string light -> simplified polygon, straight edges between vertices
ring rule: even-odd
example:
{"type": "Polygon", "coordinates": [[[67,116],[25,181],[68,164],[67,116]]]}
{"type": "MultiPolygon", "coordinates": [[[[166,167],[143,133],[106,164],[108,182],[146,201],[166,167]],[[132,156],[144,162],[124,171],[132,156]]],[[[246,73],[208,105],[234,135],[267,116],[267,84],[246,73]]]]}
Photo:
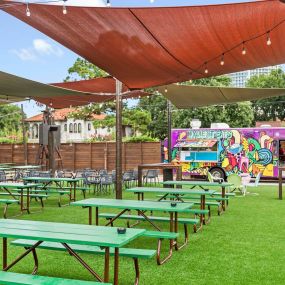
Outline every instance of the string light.
{"type": "Polygon", "coordinates": [[[65,4],[67,0],[63,0],[63,14],[66,15],[67,13],[67,11],[66,4],[65,4]]]}
{"type": "Polygon", "coordinates": [[[206,61],[204,65],[205,65],[205,68],[204,73],[207,74],[208,74],[209,70],[208,72],[207,63],[206,61]]]}
{"type": "Polygon", "coordinates": [[[107,0],[107,7],[111,7],[111,3],[110,0],[107,0]]]}
{"type": "Polygon", "coordinates": [[[27,3],[26,6],[26,16],[29,17],[31,16],[31,13],[29,7],[29,3],[27,3]]]}
{"type": "Polygon", "coordinates": [[[165,91],[166,94],[168,91],[167,86],[164,91],[165,91]]]}
{"type": "Polygon", "coordinates": [[[269,47],[271,44],[272,44],[270,36],[270,32],[267,32],[267,42],[266,42],[269,47]]]}
{"type": "Polygon", "coordinates": [[[222,66],[225,64],[224,59],[224,54],[222,54],[220,64],[222,66]]]}
{"type": "Polygon", "coordinates": [[[246,52],[245,42],[243,42],[242,55],[246,55],[247,51],[246,52]]]}

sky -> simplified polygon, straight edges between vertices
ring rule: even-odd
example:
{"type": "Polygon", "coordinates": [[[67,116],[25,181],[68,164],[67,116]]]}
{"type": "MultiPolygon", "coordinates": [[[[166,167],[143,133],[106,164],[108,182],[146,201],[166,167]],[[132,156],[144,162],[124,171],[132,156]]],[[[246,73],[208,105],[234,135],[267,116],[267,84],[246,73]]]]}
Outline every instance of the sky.
{"type": "MultiPolygon", "coordinates": [[[[45,83],[62,82],[67,75],[67,70],[74,62],[78,56],[74,53],[64,47],[38,31],[24,23],[0,10],[0,33],[1,37],[0,52],[0,70],[6,72],[33,80],[45,83]]],[[[241,0],[237,1],[217,0],[152,0],[138,0],[111,0],[112,6],[166,6],[216,4],[234,2],[249,2],[241,0]]],[[[24,102],[24,110],[28,117],[39,113],[42,109],[33,102],[24,102]]],[[[79,0],[71,0],[74,1],[81,1],[79,0]]]]}

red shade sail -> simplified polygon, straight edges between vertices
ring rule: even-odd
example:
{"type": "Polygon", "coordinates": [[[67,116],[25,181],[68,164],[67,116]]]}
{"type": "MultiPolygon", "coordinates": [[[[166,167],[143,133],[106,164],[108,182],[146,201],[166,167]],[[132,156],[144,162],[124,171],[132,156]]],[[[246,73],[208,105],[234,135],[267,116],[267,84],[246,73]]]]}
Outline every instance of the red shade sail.
{"type": "Polygon", "coordinates": [[[63,15],[61,6],[49,5],[30,4],[31,17],[25,15],[26,5],[19,5],[3,8],[3,10],[34,27],[98,66],[123,82],[131,89],[137,89],[210,76],[223,74],[265,66],[285,63],[285,5],[278,0],[265,0],[255,2],[204,6],[180,7],[146,8],[126,8],[68,7],[68,15],[63,15]],[[272,45],[267,45],[267,31],[271,31],[269,35],[272,45]],[[242,56],[243,42],[245,43],[246,54],[242,56]],[[221,57],[224,52],[224,65],[220,65],[221,57]]]}

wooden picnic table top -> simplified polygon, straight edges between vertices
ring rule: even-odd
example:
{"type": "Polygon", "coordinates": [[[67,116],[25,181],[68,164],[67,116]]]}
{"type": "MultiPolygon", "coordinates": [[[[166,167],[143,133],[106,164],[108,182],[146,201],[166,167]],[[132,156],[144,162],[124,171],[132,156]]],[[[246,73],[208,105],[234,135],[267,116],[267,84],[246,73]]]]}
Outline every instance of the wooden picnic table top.
{"type": "Polygon", "coordinates": [[[231,183],[225,182],[219,183],[219,182],[201,181],[195,181],[191,180],[193,181],[167,181],[161,182],[165,185],[176,185],[193,186],[215,186],[224,187],[228,187],[234,185],[231,183]]]}
{"type": "Polygon", "coordinates": [[[48,182],[78,182],[82,180],[84,178],[66,178],[50,177],[25,177],[27,178],[23,178],[23,180],[27,181],[31,181],[48,182]]]}
{"type": "Polygon", "coordinates": [[[77,224],[71,224],[47,222],[24,220],[0,219],[0,237],[28,239],[39,241],[44,241],[57,242],[71,244],[89,245],[107,247],[121,247],[143,234],[147,230],[141,229],[127,229],[125,234],[118,234],[116,227],[93,226],[77,224]]]}
{"type": "Polygon", "coordinates": [[[170,188],[166,188],[146,187],[133,187],[135,188],[130,188],[125,190],[126,192],[141,193],[155,193],[174,194],[179,194],[181,195],[186,194],[205,195],[212,195],[217,191],[213,190],[194,190],[184,189],[170,188]]]}
{"type": "Polygon", "coordinates": [[[26,189],[28,188],[32,188],[36,187],[41,185],[37,183],[30,183],[26,184],[19,182],[0,182],[0,188],[2,187],[9,188],[26,189]]]}
{"type": "Polygon", "coordinates": [[[129,200],[109,199],[105,199],[91,198],[71,203],[71,205],[76,206],[94,207],[113,208],[119,209],[140,210],[158,211],[175,212],[183,212],[190,208],[195,204],[191,203],[177,203],[175,207],[171,206],[171,202],[167,202],[163,203],[155,201],[145,201],[129,200]]]}

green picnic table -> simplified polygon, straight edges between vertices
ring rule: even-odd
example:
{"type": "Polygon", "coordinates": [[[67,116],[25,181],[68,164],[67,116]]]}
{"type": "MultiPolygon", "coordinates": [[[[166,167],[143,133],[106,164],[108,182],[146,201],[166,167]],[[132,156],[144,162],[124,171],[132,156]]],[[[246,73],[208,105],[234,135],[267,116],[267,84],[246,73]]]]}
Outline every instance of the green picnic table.
{"type": "MultiPolygon", "coordinates": [[[[205,196],[208,195],[208,196],[212,196],[216,191],[212,190],[195,190],[183,189],[167,188],[145,187],[133,187],[135,188],[126,189],[126,192],[130,192],[134,193],[138,195],[138,200],[144,200],[144,194],[147,193],[151,193],[162,194],[162,198],[161,196],[158,201],[161,201],[167,198],[167,196],[171,195],[175,197],[178,201],[184,202],[183,197],[183,195],[193,194],[194,195],[199,195],[201,203],[200,204],[200,208],[201,210],[205,210],[206,206],[205,205],[206,200],[205,196]]],[[[201,225],[206,223],[205,220],[205,214],[201,214],[200,217],[200,223],[201,225]]]]}
{"type": "Polygon", "coordinates": [[[26,211],[29,213],[30,213],[30,207],[29,209],[30,203],[30,190],[39,186],[39,184],[31,183],[13,182],[1,182],[0,185],[0,190],[3,190],[10,196],[14,199],[16,200],[18,199],[12,191],[15,191],[20,192],[20,208],[21,212],[26,211]],[[24,197],[26,197],[26,205],[25,207],[24,201],[24,197]],[[26,193],[23,192],[25,191],[26,193]]]}
{"type": "Polygon", "coordinates": [[[37,183],[41,183],[44,185],[43,186],[42,190],[47,189],[50,184],[55,183],[57,187],[56,188],[63,191],[67,189],[64,188],[64,183],[70,184],[69,190],[70,192],[69,193],[70,201],[76,201],[76,191],[77,183],[79,183],[84,178],[66,178],[48,177],[27,177],[22,180],[27,181],[32,181],[37,183]]]}
{"type": "Polygon", "coordinates": [[[142,229],[127,229],[125,234],[120,234],[117,232],[117,228],[109,227],[96,227],[87,225],[43,222],[24,220],[0,219],[0,235],[3,239],[2,249],[3,267],[3,271],[9,270],[27,255],[32,252],[35,262],[34,273],[36,273],[38,269],[38,258],[36,254],[36,249],[44,242],[53,242],[60,243],[68,252],[72,256],[100,282],[109,282],[110,248],[114,248],[114,284],[118,285],[119,263],[119,249],[131,241],[144,234],[146,230],[142,229]],[[104,277],[100,277],[72,248],[72,245],[83,245],[98,246],[104,248],[105,252],[104,277]],[[15,260],[8,265],[7,262],[8,249],[7,238],[18,239],[34,240],[35,244],[29,248],[15,260]]]}
{"type": "MultiPolygon", "coordinates": [[[[217,182],[201,181],[163,181],[165,182],[161,182],[165,185],[184,186],[190,186],[191,190],[192,189],[196,187],[199,187],[204,190],[210,189],[207,187],[220,187],[222,191],[222,197],[224,200],[226,192],[226,187],[232,186],[232,184],[227,182],[223,182],[221,183],[217,182]]],[[[225,202],[226,201],[222,200],[222,208],[224,212],[225,210],[225,202]]]]}
{"type": "MultiPolygon", "coordinates": [[[[155,224],[151,218],[146,215],[147,211],[153,212],[154,211],[164,212],[168,212],[170,217],[169,220],[170,227],[170,232],[174,232],[178,233],[178,213],[182,213],[186,211],[192,207],[194,203],[172,203],[168,202],[162,203],[160,202],[127,200],[109,199],[103,199],[91,198],[71,203],[72,206],[80,206],[89,209],[89,224],[92,225],[92,207],[95,207],[95,222],[97,226],[99,223],[99,208],[106,208],[117,209],[122,210],[117,215],[110,219],[105,226],[111,225],[112,227],[114,221],[118,219],[126,212],[130,213],[131,210],[137,211],[138,215],[153,226],[156,230],[161,231],[161,229],[155,224]]],[[[174,246],[178,247],[177,242],[171,239],[170,242],[170,249],[174,246]]]]}

